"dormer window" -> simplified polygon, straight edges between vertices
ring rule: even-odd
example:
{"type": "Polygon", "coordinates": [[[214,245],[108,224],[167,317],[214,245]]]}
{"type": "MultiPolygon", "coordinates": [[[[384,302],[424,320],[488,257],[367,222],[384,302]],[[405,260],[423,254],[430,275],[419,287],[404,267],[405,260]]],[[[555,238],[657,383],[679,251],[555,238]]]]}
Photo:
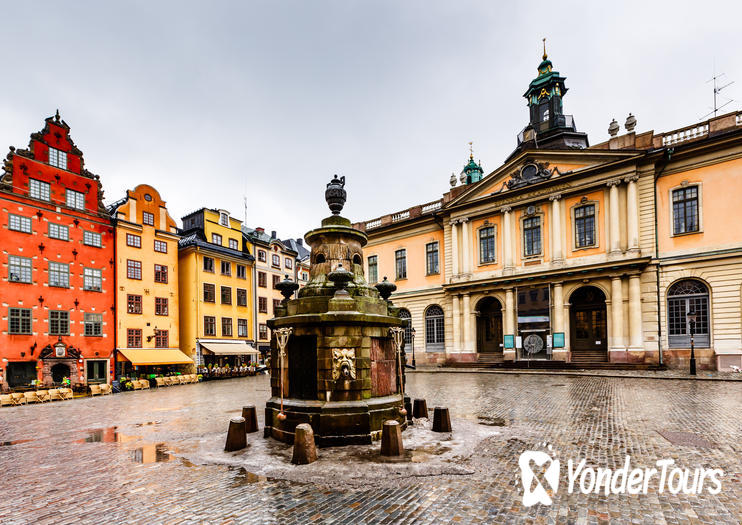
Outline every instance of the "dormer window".
{"type": "Polygon", "coordinates": [[[55,167],[62,169],[67,169],[67,153],[61,151],[50,147],[49,150],[49,164],[55,167]]]}
{"type": "Polygon", "coordinates": [[[229,216],[228,214],[224,212],[220,212],[220,217],[219,221],[220,225],[224,226],[229,227],[229,216]]]}

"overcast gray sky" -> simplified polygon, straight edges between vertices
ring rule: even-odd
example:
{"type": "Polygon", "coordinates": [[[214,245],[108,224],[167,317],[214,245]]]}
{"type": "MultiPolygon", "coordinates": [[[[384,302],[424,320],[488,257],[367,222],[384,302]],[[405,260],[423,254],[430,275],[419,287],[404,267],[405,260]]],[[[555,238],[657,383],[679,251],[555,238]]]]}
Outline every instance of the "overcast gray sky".
{"type": "MultiPolygon", "coordinates": [[[[349,196],[343,215],[360,221],[438,198],[448,189],[451,171],[459,173],[467,159],[469,140],[488,174],[511,152],[528,116],[523,95],[541,59],[541,37],[547,37],[547,50],[556,70],[567,76],[566,110],[594,144],[606,140],[608,123],[614,117],[622,124],[630,111],[638,117],[637,131],[665,131],[697,122],[713,102],[709,80],[715,68],[737,82],[721,93],[742,101],[742,63],[737,49],[742,2],[615,2],[375,1],[155,2],[3,2],[0,146],[26,147],[30,133],[41,129],[44,119],[59,108],[90,170],[101,175],[108,202],[142,182],[159,189],[175,219],[201,206],[225,208],[242,219],[244,194],[248,199],[248,224],[277,230],[282,237],[303,235],[329,213],[323,199],[324,186],[334,173],[346,176],[349,196]]],[[[740,109],[736,101],[722,111],[740,109]]]]}

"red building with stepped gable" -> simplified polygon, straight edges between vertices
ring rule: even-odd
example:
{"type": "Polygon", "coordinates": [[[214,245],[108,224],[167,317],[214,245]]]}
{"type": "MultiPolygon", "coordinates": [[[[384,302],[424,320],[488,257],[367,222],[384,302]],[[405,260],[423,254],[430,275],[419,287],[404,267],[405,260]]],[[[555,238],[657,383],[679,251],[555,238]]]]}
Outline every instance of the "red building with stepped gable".
{"type": "Polygon", "coordinates": [[[50,385],[69,377],[72,384],[110,382],[112,368],[111,359],[115,342],[114,230],[102,202],[103,193],[99,178],[85,169],[82,155],[69,136],[69,126],[57,114],[46,119],[43,131],[31,134],[28,150],[9,148],[0,182],[0,390],[29,386],[34,379],[50,385]]]}

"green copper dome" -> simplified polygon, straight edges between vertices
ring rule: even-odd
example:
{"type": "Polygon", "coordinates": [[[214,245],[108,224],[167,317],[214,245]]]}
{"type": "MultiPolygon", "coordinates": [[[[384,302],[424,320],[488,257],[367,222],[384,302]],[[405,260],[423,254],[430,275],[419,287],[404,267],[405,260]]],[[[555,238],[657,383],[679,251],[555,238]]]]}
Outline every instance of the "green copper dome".
{"type": "Polygon", "coordinates": [[[466,184],[470,184],[478,182],[482,179],[483,175],[483,171],[482,167],[473,160],[473,156],[470,156],[469,162],[466,164],[461,173],[461,177],[462,183],[466,184]]]}

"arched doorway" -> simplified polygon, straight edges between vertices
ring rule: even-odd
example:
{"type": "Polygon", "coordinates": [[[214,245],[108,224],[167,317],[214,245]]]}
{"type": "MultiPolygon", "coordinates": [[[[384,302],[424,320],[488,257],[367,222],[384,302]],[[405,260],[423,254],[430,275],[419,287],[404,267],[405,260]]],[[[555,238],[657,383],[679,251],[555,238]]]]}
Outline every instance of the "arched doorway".
{"type": "Polygon", "coordinates": [[[502,354],[503,350],[501,345],[503,341],[502,314],[502,307],[499,301],[493,297],[485,297],[478,302],[476,307],[477,315],[476,319],[477,341],[477,353],[502,354]]]}
{"type": "Polygon", "coordinates": [[[56,384],[60,384],[65,377],[70,377],[70,369],[68,365],[59,363],[52,366],[51,369],[52,381],[56,384]]]}
{"type": "Polygon", "coordinates": [[[584,286],[575,291],[570,298],[570,329],[571,362],[608,362],[607,347],[607,314],[605,300],[605,295],[599,288],[592,286],[584,286]]]}

